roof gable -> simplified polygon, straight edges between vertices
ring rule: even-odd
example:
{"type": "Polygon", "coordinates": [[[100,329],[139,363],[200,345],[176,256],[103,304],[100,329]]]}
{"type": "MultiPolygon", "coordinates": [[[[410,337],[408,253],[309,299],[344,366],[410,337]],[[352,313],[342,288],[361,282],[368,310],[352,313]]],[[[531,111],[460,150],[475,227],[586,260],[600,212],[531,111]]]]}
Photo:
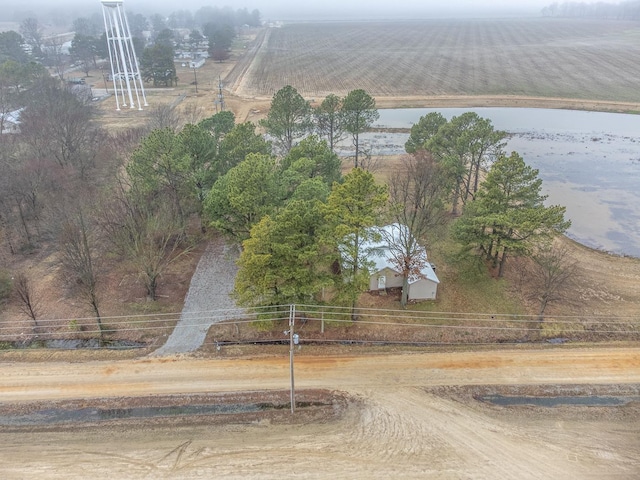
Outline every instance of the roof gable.
{"type": "Polygon", "coordinates": [[[14,111],[7,112],[3,114],[0,113],[0,117],[2,118],[4,122],[7,122],[18,125],[20,122],[20,116],[21,112],[25,109],[22,108],[14,111]]]}
{"type": "MultiPolygon", "coordinates": [[[[401,224],[392,224],[381,227],[374,227],[378,232],[383,234],[378,236],[380,240],[376,242],[369,242],[364,246],[363,251],[367,252],[368,258],[374,265],[372,273],[376,273],[385,269],[389,269],[398,275],[402,274],[392,260],[393,255],[390,251],[389,243],[384,238],[398,238],[399,235],[408,234],[408,227],[401,224]]],[[[420,256],[423,256],[423,266],[420,271],[420,275],[411,275],[409,278],[409,285],[418,281],[424,278],[436,283],[440,283],[438,278],[430,263],[427,260],[426,250],[421,246],[420,256]]]]}

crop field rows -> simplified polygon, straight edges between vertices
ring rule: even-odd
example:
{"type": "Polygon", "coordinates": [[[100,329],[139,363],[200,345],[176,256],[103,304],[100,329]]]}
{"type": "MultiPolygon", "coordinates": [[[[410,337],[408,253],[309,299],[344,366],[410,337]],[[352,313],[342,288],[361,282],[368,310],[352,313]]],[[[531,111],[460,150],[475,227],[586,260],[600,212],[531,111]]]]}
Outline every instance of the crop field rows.
{"type": "Polygon", "coordinates": [[[640,24],[631,22],[557,19],[530,19],[526,20],[453,20],[375,23],[295,24],[271,30],[236,93],[249,96],[270,96],[283,86],[290,84],[307,97],[322,97],[330,93],[343,95],[353,89],[362,88],[375,96],[504,95],[534,96],[640,102],[640,24]]]}

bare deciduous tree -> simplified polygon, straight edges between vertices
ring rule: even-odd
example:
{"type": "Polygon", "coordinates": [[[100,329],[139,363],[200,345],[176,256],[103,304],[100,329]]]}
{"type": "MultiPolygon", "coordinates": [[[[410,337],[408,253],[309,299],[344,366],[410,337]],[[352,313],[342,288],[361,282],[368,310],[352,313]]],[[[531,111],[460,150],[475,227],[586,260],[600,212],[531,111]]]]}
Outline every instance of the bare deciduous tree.
{"type": "Polygon", "coordinates": [[[150,109],[149,114],[148,126],[150,130],[154,130],[167,128],[175,132],[177,131],[181,123],[181,116],[173,104],[160,104],[150,109]]]}
{"type": "Polygon", "coordinates": [[[44,48],[43,50],[45,54],[45,64],[53,69],[58,78],[63,81],[65,76],[65,71],[68,64],[68,55],[64,53],[64,40],[60,37],[55,36],[48,38],[45,42],[44,48]]]}
{"type": "Polygon", "coordinates": [[[81,207],[72,212],[64,214],[60,226],[59,241],[62,267],[61,271],[67,284],[78,291],[80,295],[91,308],[95,316],[101,338],[104,334],[99,305],[99,268],[97,264],[98,258],[95,233],[88,222],[88,217],[81,207]]]}
{"type": "Polygon", "coordinates": [[[540,247],[537,253],[532,256],[533,262],[533,267],[530,273],[534,288],[533,298],[539,302],[538,318],[541,323],[544,319],[546,307],[553,303],[570,300],[570,292],[575,289],[578,280],[577,261],[571,257],[569,250],[564,246],[551,245],[540,247]]]}
{"type": "Polygon", "coordinates": [[[121,184],[118,191],[102,209],[100,216],[101,229],[116,254],[130,260],[135,266],[146,288],[148,297],[153,300],[157,300],[157,289],[159,280],[162,275],[173,262],[190,251],[183,223],[170,204],[165,203],[155,204],[145,197],[128,190],[128,186],[121,184]]]}
{"type": "Polygon", "coordinates": [[[180,221],[172,215],[162,211],[156,212],[142,211],[137,223],[137,231],[132,232],[135,236],[130,246],[133,260],[142,276],[149,297],[153,300],[157,300],[157,292],[158,282],[161,276],[174,261],[189,251],[184,245],[186,236],[180,221]]]}
{"type": "Polygon", "coordinates": [[[44,29],[38,22],[36,18],[32,17],[28,17],[21,22],[20,28],[20,32],[24,39],[32,48],[34,53],[38,53],[42,46],[44,29]]]}
{"type": "Polygon", "coordinates": [[[182,109],[181,118],[181,123],[190,124],[196,125],[205,118],[205,111],[202,105],[188,104],[182,109]]]}
{"type": "Polygon", "coordinates": [[[14,277],[14,291],[20,303],[20,310],[34,321],[34,333],[39,326],[37,320],[41,312],[41,306],[38,295],[33,284],[27,275],[21,272],[14,277]]]}
{"type": "Polygon", "coordinates": [[[97,147],[102,144],[101,132],[92,122],[92,110],[87,98],[82,95],[78,96],[68,88],[61,88],[55,84],[49,83],[41,88],[37,101],[34,99],[21,115],[21,125],[22,137],[29,148],[30,153],[34,158],[47,159],[54,159],[62,167],[67,168],[71,167],[76,169],[81,179],[86,180],[90,169],[94,166],[97,147]]]}
{"type": "Polygon", "coordinates": [[[418,274],[426,261],[426,251],[420,244],[433,236],[433,231],[447,220],[443,200],[446,193],[445,181],[438,165],[427,151],[419,150],[415,154],[403,156],[404,167],[394,173],[389,181],[390,215],[396,227],[389,235],[383,235],[390,247],[394,262],[403,274],[403,288],[401,300],[402,307],[406,306],[409,276],[418,274]]]}

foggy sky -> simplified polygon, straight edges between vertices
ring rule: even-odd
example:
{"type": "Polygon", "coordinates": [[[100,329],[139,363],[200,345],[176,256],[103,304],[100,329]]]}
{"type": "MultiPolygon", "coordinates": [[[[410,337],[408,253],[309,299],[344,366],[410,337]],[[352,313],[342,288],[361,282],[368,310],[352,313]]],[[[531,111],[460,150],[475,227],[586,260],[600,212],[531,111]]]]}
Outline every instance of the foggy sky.
{"type": "MultiPolygon", "coordinates": [[[[159,0],[124,0],[126,12],[149,14],[156,13],[167,14],[177,10],[186,9],[195,12],[198,8],[208,5],[222,7],[257,9],[261,12],[263,20],[302,20],[325,19],[338,20],[342,19],[405,18],[491,17],[539,15],[541,9],[554,2],[551,0],[391,0],[208,0],[183,0],[179,1],[159,0]]],[[[74,17],[90,15],[101,11],[100,0],[3,0],[2,20],[16,20],[8,17],[24,16],[26,12],[32,13],[41,21],[45,21],[45,16],[56,10],[59,16],[63,11],[74,17]]]]}

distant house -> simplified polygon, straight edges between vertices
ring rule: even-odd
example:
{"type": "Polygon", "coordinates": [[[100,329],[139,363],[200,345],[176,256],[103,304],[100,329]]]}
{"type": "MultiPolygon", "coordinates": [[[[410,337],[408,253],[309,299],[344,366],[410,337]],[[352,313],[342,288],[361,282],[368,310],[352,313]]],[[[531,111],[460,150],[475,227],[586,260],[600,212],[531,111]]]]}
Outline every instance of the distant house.
{"type": "Polygon", "coordinates": [[[23,109],[19,109],[14,111],[1,114],[0,112],[0,134],[13,133],[19,133],[20,129],[20,115],[23,109]]]}
{"type": "MultiPolygon", "coordinates": [[[[373,263],[369,280],[369,291],[385,291],[390,288],[403,288],[403,275],[393,260],[393,254],[389,245],[388,239],[394,239],[402,232],[406,233],[407,226],[396,224],[379,228],[382,234],[380,241],[371,243],[365,246],[369,261],[373,263]]],[[[409,276],[408,295],[408,301],[414,301],[436,299],[439,280],[435,272],[434,266],[427,261],[426,250],[421,247],[420,252],[422,266],[419,273],[409,276]]]]}
{"type": "Polygon", "coordinates": [[[201,59],[191,60],[189,63],[189,68],[192,69],[196,69],[202,67],[205,63],[205,59],[203,58],[199,58],[201,59]]]}

